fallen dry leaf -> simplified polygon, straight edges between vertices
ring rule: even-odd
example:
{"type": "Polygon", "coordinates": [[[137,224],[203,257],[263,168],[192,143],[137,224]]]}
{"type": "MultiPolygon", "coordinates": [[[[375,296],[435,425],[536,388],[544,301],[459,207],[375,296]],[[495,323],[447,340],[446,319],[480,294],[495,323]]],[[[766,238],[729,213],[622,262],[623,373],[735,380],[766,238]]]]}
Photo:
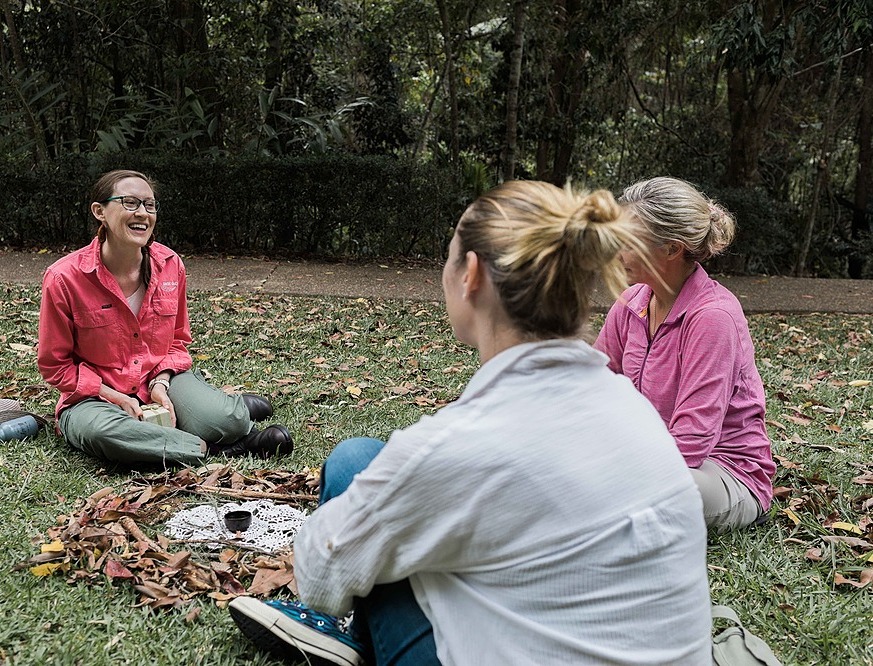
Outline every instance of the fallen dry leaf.
{"type": "Polygon", "coordinates": [[[822,561],[822,552],[820,548],[809,548],[805,553],[806,559],[817,562],[822,561]]]}
{"type": "Polygon", "coordinates": [[[835,571],[834,578],[834,585],[850,585],[859,589],[869,586],[873,580],[873,568],[868,568],[861,571],[858,580],[856,580],[846,577],[835,571]]]}

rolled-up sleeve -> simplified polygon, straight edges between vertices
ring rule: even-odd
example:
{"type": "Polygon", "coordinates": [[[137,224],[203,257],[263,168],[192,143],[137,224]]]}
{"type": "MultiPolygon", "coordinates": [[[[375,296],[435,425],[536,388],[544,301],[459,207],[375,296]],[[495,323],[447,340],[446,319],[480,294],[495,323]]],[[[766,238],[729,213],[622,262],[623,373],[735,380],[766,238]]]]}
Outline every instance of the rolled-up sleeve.
{"type": "Polygon", "coordinates": [[[71,404],[98,394],[102,381],[98,373],[86,364],[76,362],[73,353],[75,342],[75,325],[67,287],[62,277],[48,269],[43,278],[38,334],[39,340],[37,355],[38,368],[45,381],[63,393],[70,394],[67,402],[71,404]]]}

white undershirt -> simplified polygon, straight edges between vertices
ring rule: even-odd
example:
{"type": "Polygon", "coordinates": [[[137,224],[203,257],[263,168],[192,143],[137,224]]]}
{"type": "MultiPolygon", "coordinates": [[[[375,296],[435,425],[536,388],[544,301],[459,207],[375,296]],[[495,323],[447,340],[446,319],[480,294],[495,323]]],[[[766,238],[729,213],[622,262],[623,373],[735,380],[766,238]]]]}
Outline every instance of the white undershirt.
{"type": "Polygon", "coordinates": [[[139,288],[130,296],[126,300],[132,312],[138,316],[140,310],[144,299],[145,289],[145,285],[140,284],[139,288]]]}

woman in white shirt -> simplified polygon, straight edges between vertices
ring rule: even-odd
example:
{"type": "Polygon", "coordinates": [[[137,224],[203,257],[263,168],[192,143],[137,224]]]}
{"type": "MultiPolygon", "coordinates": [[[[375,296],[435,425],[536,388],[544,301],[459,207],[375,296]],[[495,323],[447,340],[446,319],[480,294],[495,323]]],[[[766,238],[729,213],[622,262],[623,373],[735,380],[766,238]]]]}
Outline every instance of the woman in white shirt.
{"type": "Polygon", "coordinates": [[[580,339],[594,282],[600,276],[615,292],[623,286],[624,272],[616,257],[620,247],[639,248],[631,224],[608,191],[580,194],[540,182],[511,181],[476,199],[459,221],[442,276],[448,314],[457,338],[479,350],[481,366],[457,401],[406,429],[395,431],[386,444],[372,439],[346,440],[330,454],[322,472],[322,504],[302,528],[295,541],[295,574],[302,603],[239,597],[229,607],[242,631],[260,647],[282,656],[333,664],[702,664],[711,659],[709,596],[705,562],[706,531],[697,489],[660,416],[627,380],[606,369],[607,358],[580,339]],[[351,626],[336,618],[354,610],[351,626]]]}

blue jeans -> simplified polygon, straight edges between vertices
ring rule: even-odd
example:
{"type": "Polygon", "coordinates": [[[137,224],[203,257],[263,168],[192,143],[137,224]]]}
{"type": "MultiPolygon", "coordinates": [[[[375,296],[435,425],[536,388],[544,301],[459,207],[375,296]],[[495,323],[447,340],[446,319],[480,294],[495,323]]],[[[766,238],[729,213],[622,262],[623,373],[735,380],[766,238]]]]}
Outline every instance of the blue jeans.
{"type": "MultiPolygon", "coordinates": [[[[438,665],[432,626],[416,601],[408,579],[404,579],[395,583],[376,585],[367,597],[355,599],[355,625],[363,621],[369,636],[377,666],[419,666],[438,665]]],[[[356,474],[366,468],[384,446],[384,441],[368,438],[353,438],[341,442],[328,457],[323,466],[321,478],[320,504],[329,501],[346,490],[356,474]]]]}

